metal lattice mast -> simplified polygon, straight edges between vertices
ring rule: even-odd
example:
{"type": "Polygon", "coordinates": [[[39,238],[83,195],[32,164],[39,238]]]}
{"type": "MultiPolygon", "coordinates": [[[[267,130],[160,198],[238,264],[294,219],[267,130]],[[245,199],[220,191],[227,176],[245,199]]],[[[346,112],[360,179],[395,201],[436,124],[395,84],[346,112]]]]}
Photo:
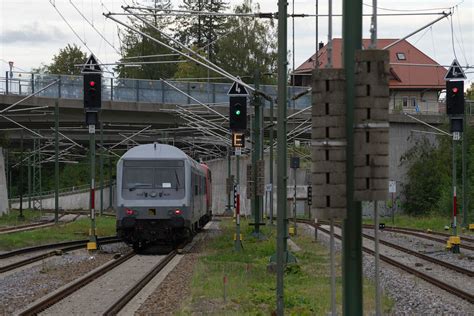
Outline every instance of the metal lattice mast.
{"type": "Polygon", "coordinates": [[[33,165],[33,209],[42,211],[41,188],[42,190],[41,183],[41,140],[36,138],[35,137],[33,147],[33,157],[32,155],[33,165]]]}

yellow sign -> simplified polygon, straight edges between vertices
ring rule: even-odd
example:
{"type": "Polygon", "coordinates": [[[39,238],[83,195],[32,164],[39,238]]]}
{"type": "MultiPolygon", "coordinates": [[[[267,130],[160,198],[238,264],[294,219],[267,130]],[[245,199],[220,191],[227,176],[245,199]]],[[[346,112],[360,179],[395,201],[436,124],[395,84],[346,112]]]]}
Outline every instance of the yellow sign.
{"type": "Polygon", "coordinates": [[[232,134],[232,147],[238,147],[242,148],[245,147],[245,137],[244,133],[240,133],[234,132],[232,134]]]}

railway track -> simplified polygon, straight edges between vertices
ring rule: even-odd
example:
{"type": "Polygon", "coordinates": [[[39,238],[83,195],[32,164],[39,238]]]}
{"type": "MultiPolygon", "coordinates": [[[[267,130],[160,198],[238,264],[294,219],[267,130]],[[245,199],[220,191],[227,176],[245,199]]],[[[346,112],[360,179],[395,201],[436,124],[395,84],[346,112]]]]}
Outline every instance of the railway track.
{"type": "MultiPolygon", "coordinates": [[[[387,256],[379,254],[381,260],[402,270],[418,277],[446,291],[471,303],[474,303],[474,295],[470,293],[444,282],[429,275],[395,260],[387,256]]],[[[379,240],[380,243],[415,256],[457,272],[471,277],[474,275],[473,271],[458,267],[443,261],[417,253],[411,250],[385,241],[379,240]]],[[[330,231],[320,226],[308,221],[301,221],[310,225],[319,230],[329,235],[330,231]]],[[[375,252],[372,249],[362,246],[363,251],[374,256],[375,252]]],[[[365,239],[366,238],[373,240],[373,237],[365,234],[363,234],[365,239]]],[[[337,234],[334,234],[335,238],[342,240],[341,236],[337,234]]]]}
{"type": "MultiPolygon", "coordinates": [[[[429,240],[444,244],[446,244],[447,238],[449,235],[447,234],[437,233],[436,235],[447,237],[443,239],[433,236],[429,236],[433,233],[431,232],[429,233],[421,231],[402,228],[386,227],[382,230],[409,235],[429,240]],[[438,235],[441,234],[443,235],[438,235]]],[[[469,238],[461,237],[461,243],[460,248],[469,250],[474,251],[474,246],[472,245],[463,244],[462,242],[465,241],[472,243],[474,243],[474,240],[473,240],[469,238]]],[[[369,227],[373,229],[373,226],[369,227]]]]}
{"type": "Polygon", "coordinates": [[[18,315],[35,315],[45,310],[81,288],[95,280],[99,277],[112,270],[123,263],[136,255],[133,251],[132,251],[109,263],[105,265],[98,269],[97,269],[83,277],[71,283],[67,286],[62,288],[61,291],[58,291],[48,296],[44,299],[38,302],[31,305],[27,308],[21,311],[18,315]]]}
{"type": "MultiPolygon", "coordinates": [[[[140,271],[148,271],[141,275],[135,283],[124,291],[120,290],[112,297],[113,301],[107,307],[108,301],[101,300],[101,305],[95,308],[108,308],[104,311],[103,310],[98,311],[94,309],[94,314],[98,313],[104,315],[115,315],[123,309],[152,279],[169,264],[174,257],[182,252],[184,244],[164,256],[139,256],[132,251],[116,260],[97,269],[85,276],[65,286],[53,293],[34,303],[18,314],[21,315],[35,315],[42,312],[56,314],[58,310],[64,311],[64,303],[68,307],[70,303],[66,298],[73,301],[75,296],[80,297],[86,289],[89,294],[90,286],[94,287],[97,282],[107,282],[102,278],[98,280],[102,276],[111,278],[115,278],[120,274],[120,269],[128,271],[134,266],[136,270],[136,265],[141,258],[143,262],[155,258],[159,258],[159,262],[151,264],[151,269],[139,270],[140,271]],[[80,291],[79,289],[88,286],[80,291]],[[113,271],[117,267],[119,270],[113,271]]],[[[126,287],[128,281],[119,283],[121,287],[126,287]]]]}
{"type": "MultiPolygon", "coordinates": [[[[89,240],[82,240],[76,241],[65,242],[54,244],[43,245],[34,247],[25,248],[13,251],[6,253],[0,255],[0,259],[12,257],[18,255],[49,249],[60,248],[55,250],[51,251],[29,258],[7,265],[0,267],[0,273],[4,273],[21,267],[65,252],[74,250],[79,249],[85,246],[89,240]]],[[[104,237],[98,239],[99,244],[105,244],[118,242],[121,240],[114,236],[104,237]]]]}
{"type": "Polygon", "coordinates": [[[104,314],[105,315],[116,315],[137,295],[157,274],[164,269],[171,260],[178,254],[178,250],[174,250],[163,259],[148,273],[134,285],[108,308],[104,314]]]}

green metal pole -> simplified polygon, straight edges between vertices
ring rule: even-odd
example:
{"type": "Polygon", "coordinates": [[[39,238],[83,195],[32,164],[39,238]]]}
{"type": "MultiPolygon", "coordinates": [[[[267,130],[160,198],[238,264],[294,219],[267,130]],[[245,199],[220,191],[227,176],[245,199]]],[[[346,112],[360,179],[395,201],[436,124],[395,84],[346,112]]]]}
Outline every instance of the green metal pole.
{"type": "Polygon", "coordinates": [[[88,249],[93,250],[97,249],[96,225],[95,218],[95,125],[89,125],[90,143],[90,179],[91,183],[90,192],[90,207],[91,229],[89,239],[88,249]]]}
{"type": "Polygon", "coordinates": [[[236,251],[241,251],[242,249],[242,244],[240,236],[240,183],[240,157],[238,154],[236,157],[236,179],[237,189],[238,199],[236,207],[236,236],[234,244],[234,247],[236,251]]]}
{"type": "MultiPolygon", "coordinates": [[[[113,167],[112,162],[112,158],[113,157],[109,156],[109,209],[111,210],[113,207],[113,178],[112,171],[113,167]]],[[[110,153],[109,154],[110,156],[110,153]]]]}
{"type": "Polygon", "coordinates": [[[280,316],[284,315],[284,273],[286,242],[286,238],[287,232],[285,223],[287,219],[287,154],[286,131],[287,101],[287,4],[287,0],[278,0],[278,56],[277,60],[278,74],[278,114],[277,147],[278,152],[277,163],[277,242],[277,285],[276,289],[277,309],[277,315],[280,316]]]}
{"type": "Polygon", "coordinates": [[[99,213],[101,217],[103,213],[104,197],[103,193],[104,179],[103,156],[104,152],[103,147],[103,124],[104,123],[100,122],[100,143],[101,147],[99,157],[99,165],[100,171],[99,169],[100,177],[100,208],[99,213]]]}
{"type": "Polygon", "coordinates": [[[58,223],[59,203],[59,105],[57,100],[55,103],[55,223],[58,223]]]}
{"type": "Polygon", "coordinates": [[[343,0],[343,66],[345,70],[346,82],[346,92],[345,96],[346,108],[346,195],[347,215],[343,225],[343,315],[362,315],[363,310],[362,303],[362,241],[361,234],[362,230],[361,203],[359,202],[354,203],[354,133],[353,129],[354,117],[355,81],[355,54],[356,50],[361,49],[362,35],[362,0],[343,0]]]}
{"type": "Polygon", "coordinates": [[[31,163],[31,152],[29,149],[28,154],[28,167],[27,165],[28,171],[28,209],[30,210],[32,209],[31,204],[32,185],[31,184],[31,168],[32,170],[31,163]]]}
{"type": "MultiPolygon", "coordinates": [[[[252,164],[254,168],[253,177],[253,196],[254,198],[252,202],[254,215],[254,228],[253,235],[258,238],[260,238],[260,228],[261,214],[260,216],[261,209],[261,205],[262,197],[257,195],[257,181],[258,175],[257,168],[257,163],[260,159],[261,143],[261,110],[260,99],[258,95],[254,93],[253,97],[254,111],[255,116],[253,122],[253,139],[254,145],[252,152],[252,164]]],[[[260,75],[258,69],[255,71],[254,82],[255,88],[259,90],[259,77],[260,75]]]]}
{"type": "Polygon", "coordinates": [[[19,220],[24,220],[23,209],[23,149],[24,151],[23,142],[23,129],[22,128],[21,133],[20,152],[21,150],[20,159],[20,166],[19,164],[20,170],[20,184],[19,188],[20,198],[20,213],[18,217],[19,220]]]}
{"type": "Polygon", "coordinates": [[[274,156],[273,158],[274,150],[273,146],[274,138],[274,112],[273,114],[274,107],[274,103],[272,99],[270,102],[270,117],[271,121],[269,135],[270,150],[269,159],[269,163],[270,183],[271,187],[270,198],[270,225],[273,225],[273,209],[274,211],[273,204],[273,199],[274,195],[273,186],[274,181],[273,176],[273,170],[274,156]]]}
{"type": "Polygon", "coordinates": [[[469,185],[466,178],[467,167],[466,163],[467,145],[467,130],[468,124],[466,124],[466,114],[464,113],[463,121],[464,127],[464,131],[462,137],[462,172],[463,198],[462,202],[463,220],[463,227],[468,227],[468,194],[469,190],[468,187],[469,185]]]}
{"type": "MultiPolygon", "coordinates": [[[[228,151],[228,158],[227,165],[228,177],[226,178],[231,179],[231,151],[229,146],[228,151]]],[[[229,191],[227,198],[227,208],[226,206],[227,213],[230,213],[231,211],[231,198],[232,190],[229,191]]],[[[229,181],[231,180],[227,180],[229,181]]]]}
{"type": "MultiPolygon", "coordinates": [[[[452,202],[453,200],[452,207],[452,232],[453,236],[457,236],[457,199],[456,184],[457,180],[456,173],[456,142],[453,137],[452,144],[452,202]]],[[[455,253],[456,251],[453,246],[453,248],[455,253]]]]}

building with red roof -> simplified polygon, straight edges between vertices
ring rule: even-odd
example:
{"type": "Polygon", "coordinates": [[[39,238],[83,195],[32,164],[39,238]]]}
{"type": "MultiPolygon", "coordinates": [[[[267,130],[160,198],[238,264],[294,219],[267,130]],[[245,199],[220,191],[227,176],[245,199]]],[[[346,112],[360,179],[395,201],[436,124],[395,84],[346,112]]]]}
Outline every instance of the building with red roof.
{"type": "MultiPolygon", "coordinates": [[[[444,104],[438,102],[439,95],[445,87],[445,83],[444,76],[448,73],[446,69],[406,40],[402,40],[396,43],[397,39],[377,39],[377,49],[383,49],[392,44],[395,44],[388,48],[390,55],[390,79],[389,83],[390,91],[390,109],[391,113],[404,112],[433,114],[446,112],[444,104]]],[[[299,86],[311,86],[311,73],[316,65],[316,54],[314,54],[294,71],[292,80],[294,80],[293,84],[299,86]]],[[[337,38],[332,40],[332,59],[334,68],[342,68],[342,39],[337,38]]],[[[318,52],[318,64],[319,68],[324,68],[327,64],[328,45],[323,45],[318,52]]],[[[363,48],[367,49],[370,43],[370,39],[363,39],[363,48]]]]}

